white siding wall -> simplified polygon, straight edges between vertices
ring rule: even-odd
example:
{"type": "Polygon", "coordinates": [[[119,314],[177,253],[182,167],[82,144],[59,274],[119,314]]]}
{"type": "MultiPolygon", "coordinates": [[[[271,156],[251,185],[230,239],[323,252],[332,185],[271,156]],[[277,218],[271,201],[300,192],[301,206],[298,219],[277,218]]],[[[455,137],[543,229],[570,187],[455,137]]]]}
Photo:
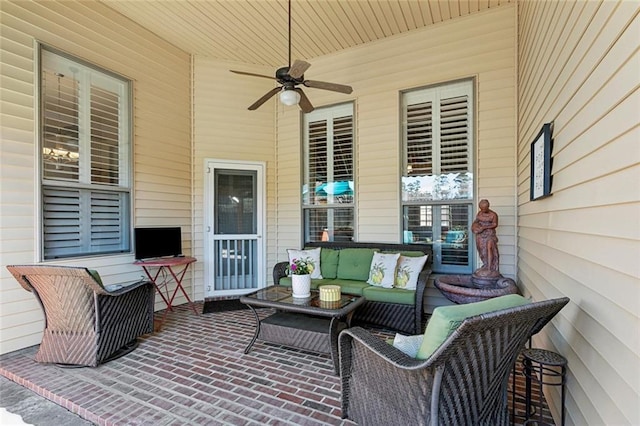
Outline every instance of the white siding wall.
{"type": "MultiPolygon", "coordinates": [[[[476,83],[476,182],[478,199],[487,198],[500,217],[499,236],[502,274],[515,278],[516,252],[515,248],[516,186],[514,178],[516,170],[515,83],[515,36],[516,8],[512,4],[489,11],[448,22],[311,60],[312,66],[306,74],[306,78],[353,85],[354,93],[347,95],[313,89],[304,89],[315,107],[349,101],[355,101],[357,173],[356,179],[357,211],[356,238],[361,241],[399,242],[401,230],[400,199],[400,91],[465,78],[474,78],[476,83]]],[[[300,159],[301,148],[298,111],[279,107],[277,129],[277,189],[278,209],[276,257],[286,260],[286,249],[300,246],[301,231],[300,188],[300,159]]],[[[447,303],[438,290],[429,288],[426,301],[429,311],[432,306],[447,303]]]]}
{"type": "MultiPolygon", "coordinates": [[[[275,190],[276,184],[274,154],[274,101],[268,102],[256,111],[250,111],[246,109],[265,93],[274,87],[274,82],[266,79],[231,74],[230,69],[272,75],[275,70],[267,69],[249,69],[241,64],[223,62],[197,56],[194,60],[193,68],[194,78],[193,89],[194,116],[193,120],[194,132],[194,200],[193,204],[194,226],[194,255],[202,261],[195,264],[196,298],[200,300],[204,299],[204,262],[214,260],[204,258],[205,216],[205,160],[228,160],[266,163],[265,175],[267,187],[267,221],[263,238],[267,241],[266,253],[271,253],[270,245],[274,238],[273,233],[274,224],[277,216],[275,205],[275,190]]],[[[271,271],[276,261],[272,256],[267,256],[265,276],[271,281],[271,271]]]]}
{"type": "MultiPolygon", "coordinates": [[[[0,63],[2,67],[1,103],[0,214],[0,352],[4,353],[39,343],[42,335],[43,319],[40,307],[34,297],[19,286],[4,267],[9,264],[30,264],[38,261],[37,238],[39,231],[36,223],[39,206],[38,195],[36,124],[37,108],[36,86],[37,81],[35,41],[39,41],[133,80],[134,86],[134,225],[169,225],[182,227],[184,251],[190,254],[191,216],[190,93],[190,60],[188,55],[151,34],[98,2],[14,1],[3,0],[0,5],[1,32],[0,63]]],[[[61,264],[84,266],[98,269],[107,284],[140,278],[142,270],[132,264],[134,258],[131,254],[55,262],[61,264]]]]}
{"type": "MultiPolygon", "coordinates": [[[[527,293],[537,300],[568,295],[572,301],[535,340],[535,345],[557,351],[568,359],[567,425],[640,425],[640,334],[640,267],[640,106],[639,3],[635,1],[586,1],[547,2],[525,1],[519,5],[519,126],[518,159],[519,251],[518,276],[527,293]],[[552,197],[529,202],[530,144],[544,123],[554,121],[552,197]]],[[[558,416],[560,392],[548,390],[547,398],[558,416]]]]}

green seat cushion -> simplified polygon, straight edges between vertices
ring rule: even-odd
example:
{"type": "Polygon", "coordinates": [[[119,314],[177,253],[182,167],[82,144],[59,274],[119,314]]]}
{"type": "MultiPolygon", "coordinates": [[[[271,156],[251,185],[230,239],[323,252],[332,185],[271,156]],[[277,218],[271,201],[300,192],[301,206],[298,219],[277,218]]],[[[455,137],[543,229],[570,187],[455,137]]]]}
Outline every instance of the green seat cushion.
{"type": "Polygon", "coordinates": [[[366,282],[362,281],[339,279],[333,280],[325,280],[325,284],[337,285],[341,287],[341,293],[353,295],[362,296],[363,294],[363,290],[370,287],[366,282]]]}
{"type": "Polygon", "coordinates": [[[473,303],[447,306],[442,306],[435,308],[425,330],[424,337],[422,344],[416,358],[421,359],[428,359],[440,346],[460,325],[466,318],[482,314],[519,306],[531,303],[528,299],[516,294],[511,294],[473,303]]]}
{"type": "Polygon", "coordinates": [[[340,250],[337,272],[337,278],[341,279],[361,281],[365,282],[369,277],[369,272],[375,249],[363,248],[348,248],[340,250]]]}
{"type": "Polygon", "coordinates": [[[393,303],[397,304],[414,305],[415,303],[415,290],[409,290],[394,288],[385,288],[373,286],[369,286],[363,290],[363,296],[369,301],[393,303]]]}
{"type": "Polygon", "coordinates": [[[337,278],[338,267],[340,251],[338,250],[326,248],[322,248],[321,253],[321,260],[320,264],[322,277],[328,279],[333,279],[337,278]]]}
{"type": "MultiPolygon", "coordinates": [[[[311,290],[317,290],[320,286],[327,285],[337,285],[341,287],[341,292],[347,294],[362,296],[365,288],[371,287],[366,282],[350,280],[334,279],[311,279],[311,290]]],[[[286,287],[292,287],[292,282],[291,277],[284,277],[280,279],[280,285],[286,287]]]]}

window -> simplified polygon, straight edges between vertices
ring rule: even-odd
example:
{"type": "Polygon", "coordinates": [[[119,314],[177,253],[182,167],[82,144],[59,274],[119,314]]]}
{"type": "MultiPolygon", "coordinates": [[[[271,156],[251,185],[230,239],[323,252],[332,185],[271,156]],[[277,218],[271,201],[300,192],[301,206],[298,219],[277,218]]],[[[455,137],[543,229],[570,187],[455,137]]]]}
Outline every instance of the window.
{"type": "Polygon", "coordinates": [[[353,108],[352,104],[347,104],[318,109],[304,116],[304,152],[302,200],[303,200],[304,241],[352,241],[354,236],[354,147],[353,108]]]}
{"type": "Polygon", "coordinates": [[[130,120],[129,115],[130,95],[129,82],[105,72],[42,48],[40,65],[41,83],[40,92],[41,140],[42,254],[44,259],[97,255],[130,251],[130,120]]]}
{"type": "Polygon", "coordinates": [[[402,190],[403,236],[405,242],[424,242],[432,244],[434,255],[434,272],[470,273],[472,269],[471,245],[469,240],[473,198],[473,130],[473,81],[465,81],[402,93],[403,137],[403,163],[402,190]]]}

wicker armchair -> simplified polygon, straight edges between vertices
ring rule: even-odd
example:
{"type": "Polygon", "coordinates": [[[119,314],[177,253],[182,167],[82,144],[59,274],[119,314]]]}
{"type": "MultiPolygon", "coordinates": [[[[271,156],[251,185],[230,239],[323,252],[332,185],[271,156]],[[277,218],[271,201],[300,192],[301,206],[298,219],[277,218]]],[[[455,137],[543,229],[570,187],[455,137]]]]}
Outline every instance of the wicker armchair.
{"type": "Polygon", "coordinates": [[[356,327],[343,331],[339,337],[340,369],[342,384],[342,415],[362,425],[436,425],[440,424],[491,425],[508,425],[509,421],[507,391],[510,373],[520,351],[533,333],[540,331],[547,322],[568,303],[569,298],[559,298],[502,310],[467,318],[427,360],[412,358],[361,328],[356,327]]]}
{"type": "Polygon", "coordinates": [[[153,332],[154,288],[152,282],[144,281],[115,290],[110,286],[106,288],[86,268],[40,265],[26,265],[22,266],[6,266],[23,288],[34,293],[44,311],[45,321],[45,328],[41,344],[35,358],[37,362],[79,366],[96,366],[132,350],[137,346],[137,337],[153,332]]]}

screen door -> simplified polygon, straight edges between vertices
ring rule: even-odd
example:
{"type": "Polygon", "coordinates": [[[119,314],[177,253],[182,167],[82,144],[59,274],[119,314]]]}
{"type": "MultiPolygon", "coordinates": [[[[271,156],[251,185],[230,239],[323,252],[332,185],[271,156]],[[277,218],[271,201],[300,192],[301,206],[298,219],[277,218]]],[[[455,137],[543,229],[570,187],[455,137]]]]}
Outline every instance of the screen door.
{"type": "Polygon", "coordinates": [[[264,273],[261,266],[263,254],[261,234],[262,224],[262,167],[257,165],[227,164],[214,163],[208,170],[212,185],[211,204],[209,234],[211,258],[207,269],[208,279],[206,297],[212,297],[245,294],[264,286],[264,273]]]}

